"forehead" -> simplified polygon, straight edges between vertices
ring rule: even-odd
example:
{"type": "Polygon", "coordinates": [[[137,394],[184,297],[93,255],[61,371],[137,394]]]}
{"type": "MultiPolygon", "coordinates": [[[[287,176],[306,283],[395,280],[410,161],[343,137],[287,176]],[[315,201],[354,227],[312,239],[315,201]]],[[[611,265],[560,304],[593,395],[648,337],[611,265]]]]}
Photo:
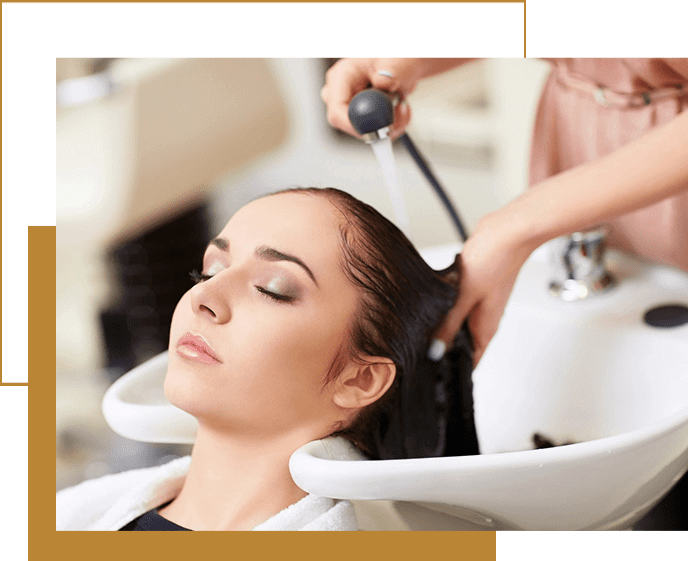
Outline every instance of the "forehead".
{"type": "MultiPolygon", "coordinates": [[[[342,219],[341,214],[326,197],[311,194],[285,193],[261,198],[251,202],[236,212],[220,234],[236,244],[244,243],[258,245],[266,244],[279,250],[293,252],[310,266],[307,257],[329,267],[339,260],[339,229],[342,219]]],[[[313,266],[321,268],[315,261],[313,266]]]]}

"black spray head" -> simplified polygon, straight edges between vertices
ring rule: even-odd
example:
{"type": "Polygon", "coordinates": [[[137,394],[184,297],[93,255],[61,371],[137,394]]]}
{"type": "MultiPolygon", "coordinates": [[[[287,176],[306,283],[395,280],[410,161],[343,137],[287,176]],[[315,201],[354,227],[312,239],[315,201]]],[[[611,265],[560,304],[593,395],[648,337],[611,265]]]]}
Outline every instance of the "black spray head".
{"type": "Polygon", "coordinates": [[[390,126],[394,121],[394,104],[389,95],[376,89],[367,89],[358,93],[350,102],[348,112],[349,118],[354,128],[363,138],[368,143],[388,136],[390,126]]]}

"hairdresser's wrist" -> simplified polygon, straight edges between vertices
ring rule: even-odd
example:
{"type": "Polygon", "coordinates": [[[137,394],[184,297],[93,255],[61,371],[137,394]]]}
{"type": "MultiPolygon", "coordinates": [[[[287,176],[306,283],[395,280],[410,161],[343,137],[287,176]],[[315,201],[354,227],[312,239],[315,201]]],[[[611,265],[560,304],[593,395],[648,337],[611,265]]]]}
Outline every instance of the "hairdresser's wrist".
{"type": "Polygon", "coordinates": [[[479,223],[475,233],[484,232],[492,239],[497,251],[505,255],[509,255],[516,261],[523,263],[537,247],[546,241],[544,234],[538,227],[536,222],[525,214],[507,206],[497,210],[483,217],[479,223]]]}

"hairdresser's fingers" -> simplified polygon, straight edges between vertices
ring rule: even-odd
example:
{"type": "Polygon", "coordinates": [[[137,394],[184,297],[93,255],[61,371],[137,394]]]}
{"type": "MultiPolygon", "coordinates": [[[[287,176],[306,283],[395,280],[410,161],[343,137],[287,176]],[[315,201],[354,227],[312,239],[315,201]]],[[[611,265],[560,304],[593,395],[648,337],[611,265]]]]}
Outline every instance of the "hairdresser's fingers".
{"type": "Polygon", "coordinates": [[[327,118],[330,125],[347,133],[357,137],[359,136],[354,129],[348,117],[348,106],[354,95],[367,87],[370,82],[371,62],[367,59],[341,59],[326,72],[326,82],[321,91],[321,97],[327,105],[327,118]]]}
{"type": "Polygon", "coordinates": [[[474,347],[474,365],[477,365],[486,349],[497,331],[507,303],[514,285],[518,269],[512,273],[500,278],[498,283],[492,286],[471,312],[468,318],[468,325],[472,336],[474,347]]]}
{"type": "Polygon", "coordinates": [[[474,367],[478,364],[490,342],[496,333],[503,311],[503,307],[498,304],[486,303],[483,302],[475,308],[468,318],[468,325],[472,338],[474,349],[473,361],[474,367]]]}
{"type": "Polygon", "coordinates": [[[393,94],[398,94],[403,98],[406,94],[402,88],[402,84],[395,72],[397,71],[384,68],[384,61],[377,60],[373,62],[372,61],[369,70],[369,81],[370,87],[393,94]]]}
{"type": "Polygon", "coordinates": [[[395,109],[394,121],[391,133],[391,138],[396,139],[404,133],[411,119],[411,110],[406,98],[415,88],[420,77],[420,67],[416,59],[376,59],[373,64],[375,71],[372,75],[371,80],[372,87],[388,92],[398,97],[398,103],[395,109]]]}
{"type": "Polygon", "coordinates": [[[457,302],[449,311],[433,334],[432,341],[428,353],[428,357],[437,362],[451,345],[455,337],[460,330],[466,318],[475,304],[475,302],[460,297],[457,302]]]}
{"type": "Polygon", "coordinates": [[[396,139],[403,134],[411,119],[411,109],[407,102],[403,101],[396,106],[395,111],[395,118],[390,135],[392,139],[396,139]]]}
{"type": "Polygon", "coordinates": [[[422,72],[422,67],[418,59],[400,58],[380,58],[371,60],[370,82],[374,88],[378,89],[399,95],[402,101],[414,90],[422,72]]]}
{"type": "Polygon", "coordinates": [[[329,69],[326,75],[326,83],[321,92],[321,97],[328,107],[327,121],[334,127],[354,136],[359,136],[354,129],[348,117],[348,107],[351,100],[355,95],[366,88],[371,87],[397,95],[400,101],[395,110],[395,120],[391,137],[396,138],[403,133],[411,117],[411,110],[404,101],[407,95],[413,91],[420,76],[420,67],[415,59],[342,59],[329,69]]]}
{"type": "MultiPolygon", "coordinates": [[[[434,332],[428,352],[428,358],[436,361],[440,360],[451,343],[455,335],[458,331],[456,325],[462,326],[462,316],[467,315],[469,309],[466,305],[466,298],[457,301],[440,323],[434,332]]],[[[442,273],[442,277],[443,281],[456,287],[458,295],[460,292],[460,287],[462,272],[462,257],[460,253],[455,256],[454,263],[442,273]]]]}
{"type": "Polygon", "coordinates": [[[390,95],[398,97],[398,102],[394,110],[394,121],[392,125],[390,135],[392,139],[396,139],[403,134],[411,118],[411,110],[405,97],[413,88],[409,87],[405,87],[404,81],[400,79],[389,70],[383,69],[379,70],[385,64],[384,59],[376,60],[370,76],[371,82],[371,87],[391,93],[390,95]]]}

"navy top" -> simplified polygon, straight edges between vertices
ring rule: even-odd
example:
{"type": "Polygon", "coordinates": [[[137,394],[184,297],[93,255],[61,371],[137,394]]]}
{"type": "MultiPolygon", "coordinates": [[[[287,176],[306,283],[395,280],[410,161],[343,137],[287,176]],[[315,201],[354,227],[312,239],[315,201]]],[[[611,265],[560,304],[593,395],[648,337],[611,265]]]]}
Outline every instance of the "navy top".
{"type": "Polygon", "coordinates": [[[120,529],[120,531],[191,531],[188,529],[180,526],[159,515],[158,510],[166,506],[169,502],[139,516],[120,529]]]}

